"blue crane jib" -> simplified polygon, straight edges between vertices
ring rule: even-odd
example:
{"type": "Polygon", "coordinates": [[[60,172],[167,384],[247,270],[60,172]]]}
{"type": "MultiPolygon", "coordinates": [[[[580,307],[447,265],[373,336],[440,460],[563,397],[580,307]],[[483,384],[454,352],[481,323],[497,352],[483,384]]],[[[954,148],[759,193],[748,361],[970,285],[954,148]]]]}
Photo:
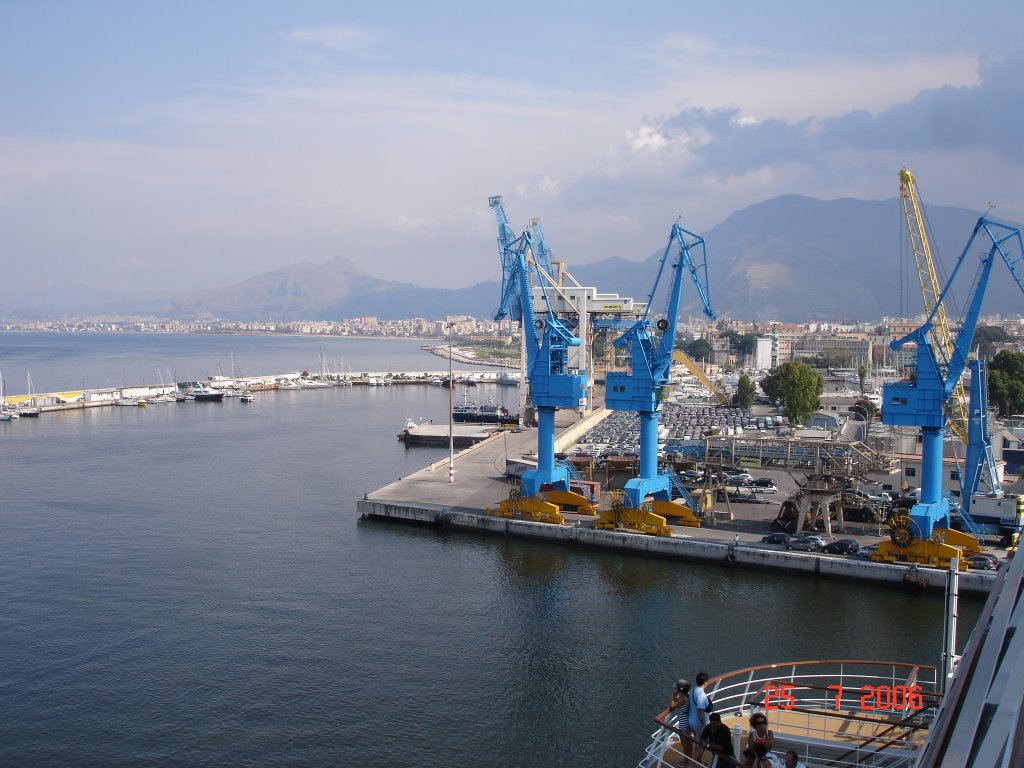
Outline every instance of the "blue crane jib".
{"type": "MultiPolygon", "coordinates": [[[[579,409],[585,407],[588,376],[586,371],[570,369],[570,348],[581,345],[581,341],[553,310],[548,295],[546,281],[551,275],[542,267],[538,270],[537,247],[532,230],[528,230],[517,236],[507,222],[500,195],[489,198],[489,206],[495,210],[499,230],[498,243],[503,274],[501,300],[493,319],[498,320],[509,317],[520,322],[526,356],[525,366],[530,402],[536,409],[538,426],[537,447],[537,468],[524,473],[522,479],[522,494],[528,498],[536,497],[544,485],[564,490],[569,488],[570,480],[566,467],[556,465],[554,454],[555,414],[557,409],[579,409]],[[532,280],[535,273],[545,302],[545,311],[539,313],[534,307],[532,280]]],[[[548,258],[546,243],[543,247],[544,258],[548,258]]],[[[533,231],[542,239],[538,226],[533,231]]]]}
{"type": "MultiPolygon", "coordinates": [[[[966,367],[992,267],[997,256],[1002,257],[1019,285],[1024,289],[1018,271],[1022,256],[1020,230],[981,217],[932,311],[921,327],[890,345],[895,351],[911,341],[917,344],[915,381],[886,384],[883,389],[882,421],[897,426],[912,426],[921,428],[922,464],[920,500],[909,515],[916,528],[914,534],[924,541],[930,539],[935,527],[948,528],[950,523],[949,502],[942,496],[942,475],[943,443],[946,421],[946,405],[966,367]],[[969,252],[981,234],[987,235],[992,247],[982,255],[960,330],[948,358],[930,342],[930,332],[932,324],[969,252]]],[[[981,386],[984,376],[979,376],[972,386],[981,386]]]]}
{"type": "Polygon", "coordinates": [[[688,273],[695,284],[706,315],[713,320],[716,316],[710,305],[707,277],[706,247],[704,239],[675,223],[672,228],[643,316],[613,343],[617,349],[628,349],[630,372],[609,372],[606,376],[605,405],[612,410],[637,412],[640,420],[640,466],[638,476],[626,482],[624,492],[631,508],[639,508],[649,495],[660,502],[671,498],[670,478],[658,474],[657,464],[659,407],[668,394],[684,275],[688,273]],[[657,289],[675,244],[677,250],[676,257],[672,264],[673,276],[669,290],[667,312],[654,325],[657,335],[653,335],[649,316],[657,289]],[[699,252],[699,262],[693,255],[699,252]]]}
{"type": "Polygon", "coordinates": [[[659,263],[659,269],[642,317],[613,343],[617,349],[628,349],[630,370],[626,372],[609,372],[606,377],[606,404],[609,409],[644,412],[655,412],[668,393],[669,377],[675,343],[675,332],[679,316],[684,273],[690,275],[697,289],[705,314],[713,320],[716,316],[711,308],[707,279],[706,245],[702,237],[686,230],[677,223],[672,227],[668,243],[659,263]],[[652,336],[652,325],[649,317],[659,283],[664,273],[673,245],[677,245],[677,256],[672,265],[673,277],[666,314],[655,325],[658,337],[652,336]]]}

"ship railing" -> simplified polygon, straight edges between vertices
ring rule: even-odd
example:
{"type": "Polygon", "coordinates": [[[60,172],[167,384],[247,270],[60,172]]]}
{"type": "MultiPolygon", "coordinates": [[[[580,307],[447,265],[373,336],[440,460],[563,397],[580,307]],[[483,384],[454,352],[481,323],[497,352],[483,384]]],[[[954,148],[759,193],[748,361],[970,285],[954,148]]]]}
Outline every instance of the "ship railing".
{"type": "MultiPolygon", "coordinates": [[[[779,757],[792,748],[809,768],[868,766],[875,768],[910,768],[916,762],[941,699],[936,667],[895,662],[873,662],[856,660],[808,661],[747,668],[711,679],[706,689],[723,721],[734,731],[736,754],[740,755],[745,744],[751,714],[764,712],[775,735],[774,750],[779,757]]],[[[679,763],[679,734],[667,720],[667,710],[654,719],[659,725],[640,764],[644,768],[679,763]]]]}

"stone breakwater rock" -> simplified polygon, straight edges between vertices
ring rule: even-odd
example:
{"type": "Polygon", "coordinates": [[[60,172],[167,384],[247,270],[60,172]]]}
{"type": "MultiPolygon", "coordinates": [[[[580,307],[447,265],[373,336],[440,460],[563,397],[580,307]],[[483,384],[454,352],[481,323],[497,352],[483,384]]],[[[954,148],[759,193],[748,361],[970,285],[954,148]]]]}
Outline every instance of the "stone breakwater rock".
{"type": "MultiPolygon", "coordinates": [[[[453,347],[451,356],[453,361],[470,364],[492,367],[497,367],[514,369],[518,369],[518,361],[503,358],[499,358],[491,360],[480,359],[474,356],[472,352],[469,352],[453,347]]],[[[448,358],[448,348],[445,344],[444,346],[424,346],[421,348],[433,354],[446,359],[448,358]]]]}

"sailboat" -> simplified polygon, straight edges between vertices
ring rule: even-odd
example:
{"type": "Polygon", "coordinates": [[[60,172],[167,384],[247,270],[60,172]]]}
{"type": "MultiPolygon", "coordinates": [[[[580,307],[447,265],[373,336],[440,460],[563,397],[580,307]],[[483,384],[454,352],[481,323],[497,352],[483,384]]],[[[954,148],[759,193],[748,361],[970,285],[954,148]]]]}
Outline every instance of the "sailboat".
{"type": "Polygon", "coordinates": [[[41,408],[35,403],[35,394],[30,372],[27,375],[27,389],[28,399],[25,401],[26,405],[18,410],[19,416],[32,417],[38,417],[41,412],[41,408]]]}
{"type": "Polygon", "coordinates": [[[8,421],[19,417],[15,410],[9,408],[4,393],[4,383],[2,373],[0,373],[0,421],[8,421]]]}
{"type": "Polygon", "coordinates": [[[158,375],[160,379],[160,388],[161,390],[159,394],[153,397],[149,398],[149,402],[154,403],[171,403],[176,402],[176,397],[173,395],[165,391],[166,385],[163,379],[161,371],[158,368],[158,375]]]}

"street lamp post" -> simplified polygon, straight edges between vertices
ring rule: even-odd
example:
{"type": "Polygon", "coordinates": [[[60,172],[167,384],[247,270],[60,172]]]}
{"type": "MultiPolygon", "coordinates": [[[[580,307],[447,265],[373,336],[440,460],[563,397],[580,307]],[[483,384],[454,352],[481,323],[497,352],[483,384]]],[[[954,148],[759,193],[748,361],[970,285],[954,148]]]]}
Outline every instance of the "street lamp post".
{"type": "Polygon", "coordinates": [[[448,378],[449,400],[448,415],[449,413],[449,466],[448,483],[454,483],[454,450],[453,427],[453,395],[454,385],[452,365],[452,341],[453,325],[450,321],[446,326],[448,338],[449,377],[448,378]]]}

